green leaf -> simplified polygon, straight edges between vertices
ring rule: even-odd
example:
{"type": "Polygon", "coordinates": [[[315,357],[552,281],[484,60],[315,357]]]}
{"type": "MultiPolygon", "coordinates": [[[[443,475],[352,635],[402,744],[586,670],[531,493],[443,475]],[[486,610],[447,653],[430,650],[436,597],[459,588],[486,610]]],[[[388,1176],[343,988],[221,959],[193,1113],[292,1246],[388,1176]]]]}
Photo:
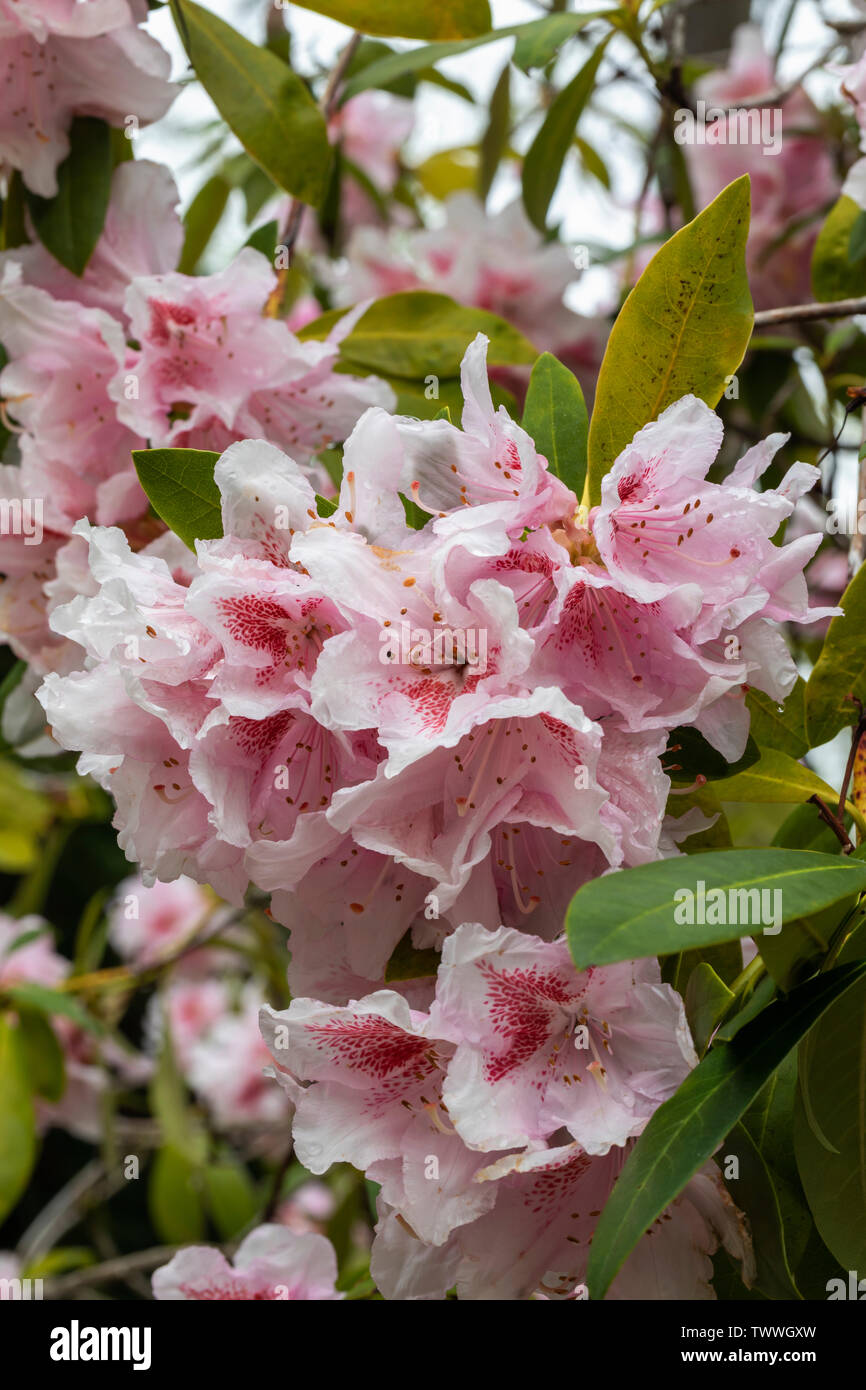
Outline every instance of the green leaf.
{"type": "Polygon", "coordinates": [[[760,955],[774,981],[784,990],[788,990],[813,974],[827,957],[834,939],[842,924],[856,906],[857,895],[852,895],[818,912],[800,917],[786,924],[783,932],[777,936],[760,935],[756,940],[760,955]]]}
{"type": "Polygon", "coordinates": [[[193,274],[200,259],[221,219],[232,190],[230,181],[220,174],[215,174],[201,187],[193,199],[184,217],[185,239],[177,270],[185,274],[193,274]]]}
{"type": "Polygon", "coordinates": [[[273,262],[275,253],[278,230],[277,220],[270,220],[254,230],[248,238],[245,245],[257,250],[266,256],[273,262]]]}
{"type": "MultiPolygon", "coordinates": [[[[407,75],[416,74],[421,78],[440,61],[460,55],[477,47],[509,37],[516,37],[519,45],[522,39],[533,40],[546,20],[534,20],[526,23],[496,29],[473,38],[432,44],[401,52],[392,53],[371,63],[355,74],[344,86],[344,99],[349,99],[360,91],[375,87],[385,88],[407,75]]],[[[572,21],[569,27],[576,33],[594,19],[618,13],[615,7],[567,17],[572,21]]]]}
{"type": "Polygon", "coordinates": [[[757,744],[764,748],[774,748],[795,759],[801,758],[809,749],[809,742],[805,728],[805,697],[806,683],[798,676],[796,686],[781,705],[771,697],[751,686],[747,694],[746,704],[751,716],[751,732],[757,744]]]}
{"type": "Polygon", "coordinates": [[[214,451],[166,448],[131,451],[140,482],[154,510],[191,550],[196,539],[213,539],[223,535],[220,493],[213,476],[215,465],[220,455],[214,451]]]}
{"type": "Polygon", "coordinates": [[[36,1158],[37,1144],[35,1116],[19,1029],[7,1015],[0,1018],[0,1222],[4,1221],[17,1202],[27,1185],[36,1158]]]}
{"type": "Polygon", "coordinates": [[[821,818],[816,806],[805,803],[796,807],[786,818],[774,836],[771,843],[775,846],[790,848],[819,850],[828,853],[838,853],[840,843],[833,831],[821,818]]]}
{"type": "Polygon", "coordinates": [[[819,657],[810,675],[805,692],[806,726],[811,746],[816,747],[828,742],[843,728],[856,722],[857,712],[853,703],[845,698],[850,693],[866,702],[866,565],[861,565],[839,601],[845,613],[832,619],[819,657]]]}
{"type": "Polygon", "coordinates": [[[594,89],[596,76],[607,43],[611,35],[607,35],[598,45],[590,57],[572,80],[555,97],[524,159],[522,179],[523,202],[530,219],[539,230],[545,231],[548,209],[560,178],[565,157],[572,145],[576,125],[594,89]]]}
{"type": "Polygon", "coordinates": [[[732,849],[658,861],[591,880],[577,891],[565,916],[571,954],[579,968],[704,947],[734,939],[760,929],[755,891],[780,892],[781,899],[766,899],[767,905],[780,901],[782,924],[827,907],[866,888],[866,864],[853,859],[792,849],[732,849]],[[705,897],[718,888],[727,894],[724,904],[718,899],[721,922],[675,921],[675,917],[715,915],[705,897]],[[700,882],[705,886],[704,913],[697,895],[700,882]],[[695,895],[691,915],[686,890],[695,895]],[[739,894],[751,890],[753,895],[749,903],[739,894]]]}
{"type": "Polygon", "coordinates": [[[510,118],[510,69],[507,63],[499,76],[490,101],[488,125],[480,144],[479,191],[482,202],[486,200],[500,163],[508,145],[510,118]]]}
{"type": "MultiPolygon", "coordinates": [[[[829,1009],[800,1048],[800,1083],[794,1117],[793,1140],[799,1174],[822,1240],[846,1269],[866,1270],[866,979],[853,987],[829,1009]]],[[[849,940],[840,955],[840,962],[858,961],[862,969],[866,945],[866,927],[861,927],[849,940]]]]}
{"type": "Polygon", "coordinates": [[[190,1106],[186,1086],[177,1064],[170,1035],[166,1024],[156,1068],[149,1087],[149,1097],[152,1110],[160,1125],[165,1143],[177,1154],[185,1159],[194,1167],[199,1167],[205,1162],[208,1148],[208,1139],[201,1123],[190,1106]]]}
{"type": "Polygon", "coordinates": [[[723,1152],[725,1159],[735,1157],[738,1161],[738,1175],[727,1184],[735,1202],[748,1218],[752,1236],[757,1268],[755,1286],[769,1298],[776,1300],[796,1300],[801,1298],[791,1268],[786,1247],[785,1232],[779,1195],[771,1172],[754,1140],[744,1124],[738,1122],[724,1141],[723,1152]]]}
{"type": "Polygon", "coordinates": [[[430,40],[449,40],[488,34],[492,22],[488,0],[415,0],[409,5],[403,0],[295,0],[298,5],[368,34],[430,40]]]}
{"type": "Polygon", "coordinates": [[[605,162],[594,147],[581,137],[576,136],[574,142],[580,156],[581,162],[585,171],[593,176],[608,192],[611,187],[611,180],[609,171],[605,162]]]}
{"type": "MultiPolygon", "coordinates": [[[[535,361],[537,352],[524,336],[496,315],[484,310],[464,307],[447,296],[426,291],[409,291],[387,296],[372,304],[341,344],[341,359],[353,370],[379,371],[391,376],[413,379],[422,385],[428,377],[451,378],[459,376],[460,365],[466,349],[478,332],[489,337],[488,362],[492,365],[512,364],[527,365],[535,361]]],[[[306,326],[298,336],[304,339],[323,339],[345,311],[328,314],[306,326]]]]}
{"type": "Polygon", "coordinates": [[[688,1022],[699,1056],[705,1052],[717,1027],[733,1005],[735,996],[708,962],[700,962],[692,972],[689,978],[684,1000],[688,1022]]]}
{"type": "Polygon", "coordinates": [[[600,502],[601,479],[640,427],[653,420],[672,402],[691,392],[714,407],[722,395],[730,375],[736,372],[748,345],[754,316],[745,265],[745,248],[749,222],[749,180],[745,175],[727,187],[708,207],[661,246],[630,293],[612,329],[600,372],[589,435],[588,499],[590,505],[600,502]]]}
{"type": "Polygon", "coordinates": [[[323,116],[304,82],[275,54],[248,41],[216,15],[189,0],[172,0],[172,9],[196,74],[224,120],[250,155],[281,189],[316,207],[325,195],[331,163],[331,149],[323,116]]]}
{"type": "Polygon", "coordinates": [[[50,1016],[59,1016],[68,1018],[85,1031],[100,1037],[105,1035],[106,1030],[102,1022],[91,1014],[72,993],[51,989],[34,982],[23,980],[2,988],[3,995],[17,1005],[27,1008],[40,1010],[50,1016]]]}
{"type": "Polygon", "coordinates": [[[669,773],[673,782],[690,784],[700,777],[716,782],[754,765],[760,757],[760,751],[753,739],[749,736],[744,754],[732,765],[695,729],[689,726],[678,726],[671,731],[665,754],[664,768],[669,773]]]}
{"type": "Polygon", "coordinates": [[[866,258],[866,211],[860,210],[852,226],[848,246],[848,260],[851,265],[857,264],[866,258]]]}
{"type": "Polygon", "coordinates": [[[253,1221],[259,1209],[259,1200],[255,1187],[245,1166],[235,1161],[228,1160],[210,1164],[203,1170],[203,1182],[206,1207],[222,1240],[231,1240],[253,1221]]]}
{"type": "Polygon", "coordinates": [[[797,988],[786,998],[771,1003],[760,1015],[741,1029],[733,1041],[715,1047],[681,1084],[676,1093],[655,1112],[629,1156],[595,1230],[589,1259],[587,1280],[591,1299],[601,1299],[633,1247],[713,1154],[783,1060],[834,1001],[866,975],[866,961],[841,966],[797,988]]]}
{"type": "Polygon", "coordinates": [[[57,170],[58,194],[49,200],[28,193],[30,216],[40,241],[55,258],[75,275],[81,276],[86,268],[103,228],[109,200],[113,167],[109,126],[103,121],[94,117],[78,116],[73,121],[69,132],[70,152],[57,170]]]}
{"type": "Polygon", "coordinates": [[[19,1013],[19,1035],[27,1075],[34,1092],[51,1102],[59,1101],[63,1094],[66,1082],[64,1054],[53,1028],[42,1012],[22,1009],[19,1013]]]}
{"type": "Polygon", "coordinates": [[[441,954],[433,949],[418,949],[412,943],[411,929],[405,933],[395,948],[385,968],[385,982],[388,983],[436,976],[441,960],[441,954]]]}
{"type": "Polygon", "coordinates": [[[522,422],[523,427],[533,439],[537,449],[547,460],[549,469],[574,492],[579,500],[582,494],[586,472],[588,426],[588,414],[580,385],[575,376],[550,353],[545,352],[538,358],[531,373],[522,422]]]}
{"type": "Polygon", "coordinates": [[[514,48],[513,59],[514,65],[527,74],[534,68],[543,68],[555,57],[562,45],[585,25],[589,17],[582,14],[556,13],[523,26],[524,31],[518,38],[514,48]]]}
{"type": "Polygon", "coordinates": [[[148,1206],[154,1229],[161,1240],[171,1244],[185,1244],[201,1242],[206,1232],[206,1219],[200,1188],[200,1175],[195,1166],[181,1153],[168,1145],[157,1151],[151,1167],[148,1185],[148,1206]]]}
{"type": "Polygon", "coordinates": [[[743,771],[714,783],[714,789],[721,801],[732,801],[789,804],[805,802],[814,795],[836,800],[834,790],[816,774],[793,758],[775,748],[761,749],[758,761],[743,771]]]}
{"type": "Polygon", "coordinates": [[[812,256],[811,273],[813,290],[817,300],[824,302],[862,295],[866,289],[866,276],[862,264],[850,262],[849,255],[853,232],[861,213],[858,203],[846,195],[842,195],[828,214],[816,241],[812,256]]]}

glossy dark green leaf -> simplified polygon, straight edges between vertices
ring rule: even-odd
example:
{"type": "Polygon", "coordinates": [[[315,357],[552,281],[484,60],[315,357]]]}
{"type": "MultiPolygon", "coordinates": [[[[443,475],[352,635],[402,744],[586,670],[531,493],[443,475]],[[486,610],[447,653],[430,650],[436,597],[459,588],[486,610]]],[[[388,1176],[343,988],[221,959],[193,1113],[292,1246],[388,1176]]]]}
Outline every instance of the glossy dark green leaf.
{"type": "Polygon", "coordinates": [[[587,1275],[590,1298],[601,1299],[635,1244],[717,1149],[779,1065],[831,1005],[866,976],[866,961],[843,965],[799,987],[784,999],[775,1001],[738,1033],[734,1041],[714,1047],[668,1100],[653,1115],[628,1158],[594,1232],[587,1275]]]}
{"type": "Polygon", "coordinates": [[[811,747],[816,747],[828,742],[843,728],[857,721],[855,705],[845,697],[852,693],[866,703],[866,565],[861,565],[839,602],[845,613],[832,619],[819,657],[810,675],[805,692],[806,725],[811,747]]]}
{"type": "Polygon", "coordinates": [[[214,467],[220,455],[214,451],[165,448],[133,451],[132,456],[142,486],[154,510],[191,550],[196,540],[219,538],[223,532],[219,489],[214,480],[214,467]]]}
{"type": "Polygon", "coordinates": [[[57,169],[58,191],[54,198],[46,199],[34,194],[28,194],[29,209],[34,228],[41,242],[62,265],[78,276],[83,275],[103,228],[110,195],[113,166],[110,131],[107,123],[94,117],[75,117],[69,131],[70,152],[57,169]]]}
{"type": "Polygon", "coordinates": [[[561,175],[564,159],[572,146],[576,125],[594,90],[598,71],[608,40],[609,34],[598,45],[590,57],[576,75],[555,97],[524,159],[522,178],[523,202],[530,220],[542,231],[546,228],[548,209],[561,175]]]}
{"type": "Polygon", "coordinates": [[[325,194],[331,162],[331,149],[323,116],[305,83],[275,54],[250,42],[216,15],[190,0],[172,0],[172,8],[195,72],[219,112],[250,155],[283,190],[316,207],[325,194]]]}
{"type": "Polygon", "coordinates": [[[537,449],[547,460],[549,469],[575,493],[579,502],[581,497],[586,474],[587,442],[589,423],[588,414],[581,387],[574,375],[551,354],[546,352],[539,357],[532,370],[521,424],[534,440],[537,449]]]}
{"type": "MultiPolygon", "coordinates": [[[[742,893],[780,893],[781,923],[816,912],[866,888],[866,864],[847,858],[791,849],[731,849],[658,861],[591,880],[577,891],[565,918],[571,953],[579,968],[697,948],[737,938],[755,931],[757,899],[747,903],[742,893]],[[718,923],[680,920],[688,915],[690,893],[694,917],[701,916],[698,885],[702,884],[705,896],[720,888],[727,895],[720,914],[728,920],[718,923]]],[[[770,909],[776,900],[768,896],[765,903],[770,909]]],[[[711,915],[707,902],[703,915],[711,915]]]]}

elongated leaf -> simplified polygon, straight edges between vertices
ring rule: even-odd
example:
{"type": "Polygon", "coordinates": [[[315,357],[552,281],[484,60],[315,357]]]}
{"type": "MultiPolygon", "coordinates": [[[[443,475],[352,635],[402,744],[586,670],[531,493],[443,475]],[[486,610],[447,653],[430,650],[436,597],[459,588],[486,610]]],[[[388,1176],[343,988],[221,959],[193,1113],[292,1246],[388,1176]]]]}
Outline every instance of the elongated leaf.
{"type": "Polygon", "coordinates": [[[78,116],[73,121],[69,132],[70,152],[57,170],[58,192],[54,198],[45,199],[33,194],[28,195],[30,215],[39,239],[55,258],[75,275],[82,276],[102,232],[109,200],[113,167],[109,126],[103,121],[93,117],[78,116]]]}
{"type": "Polygon", "coordinates": [[[155,511],[178,536],[193,550],[195,539],[211,539],[223,535],[219,489],[214,480],[214,468],[220,454],[212,451],[188,449],[133,450],[133,458],[140,482],[155,511]]]}
{"type": "Polygon", "coordinates": [[[197,193],[184,216],[185,238],[178,269],[185,274],[193,273],[222,216],[232,189],[230,182],[219,173],[209,179],[197,193]]]}
{"type": "Polygon", "coordinates": [[[775,748],[762,749],[758,761],[733,776],[714,782],[714,790],[722,801],[735,801],[783,804],[793,804],[805,802],[815,794],[833,801],[836,796],[833,789],[816,774],[788,755],[775,748]]]}
{"type": "Polygon", "coordinates": [[[533,68],[545,67],[556,55],[563,44],[580,30],[586,22],[586,17],[580,14],[556,13],[524,26],[524,32],[518,38],[514,48],[513,61],[515,66],[527,73],[533,68]]]}
{"type": "Polygon", "coordinates": [[[812,256],[811,271],[813,290],[817,300],[824,302],[862,295],[864,287],[863,265],[849,258],[852,235],[861,211],[857,203],[846,195],[842,195],[830,211],[817,238],[812,256]]]}
{"type": "Polygon", "coordinates": [[[697,948],[733,939],[761,929],[764,906],[780,905],[782,924],[826,907],[866,888],[866,864],[853,859],[792,849],[735,849],[714,851],[650,863],[592,880],[579,889],[568,908],[566,923],[571,954],[579,968],[697,948]],[[727,896],[724,903],[717,897],[718,914],[707,899],[712,890],[722,889],[727,896]],[[721,916],[721,922],[700,921],[701,916],[721,916]],[[752,889],[751,900],[741,896],[752,889]],[[772,895],[759,902],[762,892],[772,895]],[[703,904],[699,885],[704,884],[703,904]]]}
{"type": "Polygon", "coordinates": [[[555,97],[526,155],[523,166],[522,184],[523,202],[530,219],[539,230],[545,231],[548,209],[560,178],[565,157],[572,146],[576,125],[594,89],[596,77],[608,40],[609,34],[599,44],[593,53],[576,75],[555,97]]]}
{"type": "Polygon", "coordinates": [[[59,990],[55,990],[31,981],[21,980],[3,989],[3,993],[14,1003],[27,1008],[39,1010],[50,1016],[66,1017],[84,1030],[98,1036],[103,1036],[106,1030],[101,1021],[92,1015],[73,994],[59,990]]]}
{"type": "Polygon", "coordinates": [[[832,619],[821,652],[807,683],[805,695],[806,726],[811,746],[816,747],[828,742],[843,728],[857,721],[856,707],[845,698],[850,692],[866,703],[866,565],[862,565],[851,580],[840,601],[845,614],[832,619]]]}
{"type": "Polygon", "coordinates": [[[763,692],[751,687],[746,697],[746,703],[751,715],[751,733],[757,743],[763,748],[775,748],[795,759],[803,757],[810,747],[805,728],[805,694],[806,684],[799,676],[794,689],[781,705],[763,692]]]}
{"type": "Polygon", "coordinates": [[[5,1219],[26,1187],[35,1160],[37,1147],[35,1117],[19,1031],[7,1015],[0,1018],[0,1223],[5,1219]]]}
{"type": "Polygon", "coordinates": [[[54,1103],[62,1097],[66,1082],[64,1054],[53,1028],[43,1013],[33,1010],[20,1010],[19,1015],[19,1036],[27,1075],[34,1092],[54,1103]]]}
{"type": "Polygon", "coordinates": [[[148,1205],[154,1228],[161,1240],[174,1245],[200,1242],[206,1233],[206,1221],[200,1186],[200,1174],[184,1155],[166,1145],[156,1153],[151,1169],[148,1186],[148,1205]]]}
{"type": "Polygon", "coordinates": [[[547,459],[549,469],[581,498],[586,472],[588,415],[581,387],[573,374],[550,353],[543,353],[533,367],[527,393],[522,424],[533,439],[539,452],[547,459]]]}
{"type": "Polygon", "coordinates": [[[732,1042],[715,1047],[684,1081],[674,1095],[655,1112],[629,1156],[595,1230],[588,1265],[589,1298],[601,1299],[634,1245],[712,1155],[789,1052],[837,999],[866,976],[866,961],[841,966],[795,989],[787,998],[773,1002],[757,1018],[743,1027],[732,1042]]]}
{"type": "Polygon", "coordinates": [[[691,392],[714,407],[723,394],[729,375],[736,371],[748,346],[754,316],[745,265],[745,248],[749,222],[749,181],[746,176],[729,185],[708,207],[660,248],[628,297],[614,325],[601,367],[589,436],[588,502],[600,501],[601,478],[637,431],[674,401],[691,392]]]}
{"type": "Polygon", "coordinates": [[[723,1144],[724,1158],[735,1157],[738,1161],[738,1176],[729,1183],[729,1189],[738,1206],[748,1218],[754,1245],[757,1269],[755,1284],[768,1298],[778,1300],[801,1299],[788,1259],[780,1199],[771,1172],[751,1134],[743,1123],[737,1123],[723,1144]]]}
{"type": "Polygon", "coordinates": [[[708,962],[700,962],[690,975],[685,996],[686,1014],[696,1049],[701,1056],[706,1050],[716,1029],[733,1004],[735,996],[708,962]]]}
{"type": "MultiPolygon", "coordinates": [[[[484,333],[489,339],[488,360],[491,365],[506,364],[528,365],[535,361],[537,352],[523,335],[496,315],[484,310],[461,306],[447,296],[424,291],[410,291],[387,296],[373,303],[341,344],[341,359],[351,367],[424,382],[428,377],[451,378],[459,375],[460,364],[466,349],[477,333],[484,333]]],[[[303,338],[324,338],[344,311],[327,314],[305,327],[299,335],[303,338]]]]}
{"type": "Polygon", "coordinates": [[[226,1160],[208,1165],[203,1172],[203,1184],[207,1208],[222,1239],[230,1240],[238,1235],[255,1217],[259,1204],[255,1187],[245,1166],[235,1161],[226,1160]]]}
{"type": "MultiPolygon", "coordinates": [[[[409,74],[422,74],[443,60],[458,56],[477,47],[509,37],[516,37],[519,44],[524,41],[532,43],[548,20],[542,19],[504,27],[481,34],[477,37],[447,42],[440,42],[385,56],[371,63],[355,74],[345,85],[343,96],[347,99],[368,88],[386,87],[409,74]]],[[[571,22],[568,27],[574,34],[594,19],[617,13],[616,7],[603,9],[570,16],[557,16],[564,21],[567,17],[571,22]]]]}
{"type": "Polygon", "coordinates": [[[366,34],[432,40],[451,40],[487,34],[491,27],[491,16],[488,0],[414,0],[410,5],[403,0],[295,0],[301,7],[329,17],[366,34]]]}
{"type": "MultiPolygon", "coordinates": [[[[866,979],[845,993],[826,1013],[800,1048],[800,1088],[794,1117],[793,1138],[797,1164],[807,1199],[823,1241],[846,1269],[866,1270],[866,979]]],[[[866,953],[866,927],[861,927],[849,940],[838,958],[843,962],[860,961],[866,953]]]]}
{"type": "Polygon", "coordinates": [[[488,125],[480,144],[479,192],[482,202],[486,201],[499,165],[508,145],[510,122],[510,67],[506,64],[502,71],[491,96],[488,125]]]}
{"type": "Polygon", "coordinates": [[[178,27],[196,74],[219,112],[250,155],[281,188],[308,204],[317,206],[326,192],[331,161],[331,150],[323,116],[303,81],[277,55],[248,41],[216,15],[189,0],[171,0],[178,27]]]}

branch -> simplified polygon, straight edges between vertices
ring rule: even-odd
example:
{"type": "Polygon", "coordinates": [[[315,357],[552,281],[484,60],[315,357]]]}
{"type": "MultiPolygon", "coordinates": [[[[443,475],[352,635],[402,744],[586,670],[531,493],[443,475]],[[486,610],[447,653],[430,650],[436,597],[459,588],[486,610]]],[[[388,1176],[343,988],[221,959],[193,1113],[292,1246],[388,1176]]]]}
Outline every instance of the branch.
{"type": "MultiPolygon", "coordinates": [[[[262,312],[269,317],[277,317],[284,297],[286,283],[293,259],[294,247],[301,229],[305,204],[297,198],[292,198],[277,244],[285,248],[287,264],[277,272],[277,281],[262,312]]],[[[335,111],[340,87],[362,37],[361,33],[356,31],[347,44],[330,74],[320,102],[319,107],[326,124],[335,111]]]]}
{"type": "Polygon", "coordinates": [[[760,311],[754,315],[754,327],[758,329],[781,323],[853,316],[866,313],[866,297],[861,297],[820,303],[801,304],[778,309],[760,311]]]}
{"type": "Polygon", "coordinates": [[[101,1283],[121,1281],[131,1274],[152,1270],[170,1260],[183,1247],[175,1245],[161,1246],[116,1257],[99,1264],[86,1267],[45,1281],[44,1294],[47,1299],[64,1299],[80,1291],[101,1283]]]}

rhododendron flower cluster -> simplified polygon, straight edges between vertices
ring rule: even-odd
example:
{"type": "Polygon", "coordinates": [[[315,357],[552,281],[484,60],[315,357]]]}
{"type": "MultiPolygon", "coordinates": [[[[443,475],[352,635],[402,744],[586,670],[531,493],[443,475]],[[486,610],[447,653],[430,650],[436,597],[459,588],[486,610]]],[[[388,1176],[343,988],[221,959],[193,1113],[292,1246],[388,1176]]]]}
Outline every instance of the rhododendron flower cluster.
{"type": "MultiPolygon", "coordinates": [[[[190,874],[239,904],[250,882],[272,894],[272,912],[290,927],[292,1008],[265,1016],[265,1037],[294,1107],[297,1156],[314,1173],[349,1160],[382,1186],[373,1277],[392,1297],[440,1297],[454,1284],[468,1298],[570,1292],[581,1283],[592,1222],[619,1170],[625,1149],[696,1061],[679,1000],[648,962],[578,974],[559,936],[564,909],[577,887],[601,872],[666,856],[693,826],[664,822],[669,780],[661,760],[671,727],[690,723],[731,761],[745,748],[749,685],[783,700],[797,673],[774,624],[824,617],[808,607],[802,572],[820,537],[807,535],[779,548],[772,539],[816,471],[796,463],[776,489],[753,489],[785,437],[777,435],[749,450],[722,484],[706,481],[722,440],[718,417],[693,396],[677,402],[637,434],[604,479],[601,504],[588,511],[551,471],[525,431],[491,403],[480,336],[463,361],[463,428],[367,411],[350,435],[337,511],[324,518],[303,467],[271,445],[253,441],[231,445],[214,469],[223,507],[223,538],[197,543],[191,583],[157,556],[133,552],[118,529],[77,527],[89,546],[92,587],[52,613],[54,630],[85,648],[85,670],[47,676],[40,695],[54,734],[115,797],[120,845],[154,879],[190,874]],[[410,930],[415,947],[442,948],[440,975],[382,990],[388,958],[410,930]],[[408,526],[401,493],[430,517],[418,531],[408,526]],[[548,1213],[526,1248],[525,1223],[542,1209],[548,1213]],[[436,1161],[439,1185],[424,1177],[425,1160],[436,1161]],[[583,1212],[582,1236],[567,1223],[583,1212]]],[[[245,1083],[258,1043],[252,1001],[185,1046],[192,1086],[210,1099],[222,1124],[279,1115],[279,1091],[245,1083]],[[237,1087],[225,1085],[224,1056],[238,1059],[237,1087]]],[[[654,1238],[682,1255],[664,1263],[694,1296],[708,1296],[708,1256],[720,1238],[746,1256],[735,1213],[710,1168],[683,1194],[654,1238]]]]}
{"type": "MultiPolygon", "coordinates": [[[[7,578],[0,601],[0,626],[7,641],[38,670],[65,669],[76,657],[49,629],[48,614],[87,583],[83,546],[71,533],[79,518],[123,527],[133,547],[169,556],[173,565],[183,564],[173,538],[158,539],[164,527],[151,516],[133,465],[131,450],[169,444],[219,450],[248,435],[273,440],[307,466],[320,450],[345,438],[368,405],[393,406],[392,389],[375,377],[361,378],[334,372],[341,338],[350,331],[358,313],[347,315],[325,341],[301,342],[284,323],[261,314],[277,277],[262,254],[245,248],[225,272],[199,278],[172,272],[184,240],[173,181],[163,167],[138,160],[116,168],[104,230],[83,277],[77,279],[40,246],[17,248],[0,255],[0,334],[9,360],[0,377],[0,386],[19,433],[21,465],[0,465],[3,494],[40,508],[41,534],[37,545],[22,534],[3,535],[0,556],[7,578]]],[[[324,472],[314,473],[319,487],[330,489],[324,472]]]]}
{"type": "MultiPolygon", "coordinates": [[[[856,648],[863,624],[866,464],[855,455],[866,396],[862,285],[866,151],[866,14],[839,22],[800,2],[752,22],[701,4],[548,5],[504,27],[500,0],[263,4],[226,0],[0,0],[0,760],[0,1297],[156,1301],[703,1301],[677,1335],[713,1331],[751,1360],[711,1301],[857,1297],[865,1252],[859,1211],[866,871],[866,679],[856,648]],[[832,46],[801,64],[819,26],[832,46]]],[[[53,1331],[51,1359],[152,1359],[121,1327],[79,1328],[53,1331]]],[[[219,1333],[196,1344],[196,1369],[228,1344],[219,1333]]]]}

